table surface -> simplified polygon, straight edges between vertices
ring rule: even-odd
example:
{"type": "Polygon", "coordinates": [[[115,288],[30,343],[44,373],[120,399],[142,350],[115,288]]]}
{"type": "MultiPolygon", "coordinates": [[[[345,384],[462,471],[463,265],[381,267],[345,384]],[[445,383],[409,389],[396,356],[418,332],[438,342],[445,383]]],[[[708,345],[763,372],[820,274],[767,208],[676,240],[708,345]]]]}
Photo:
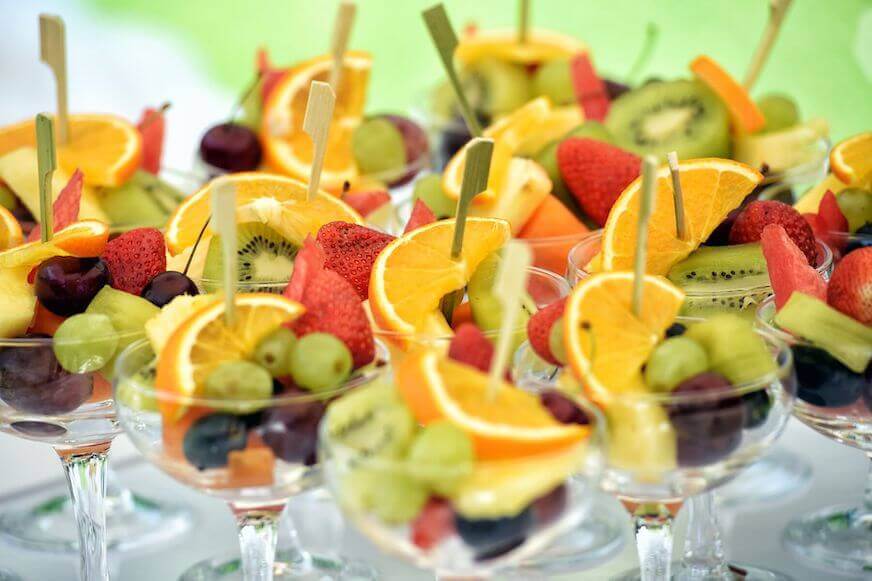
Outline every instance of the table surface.
{"type": "MultiPolygon", "coordinates": [[[[862,452],[834,443],[792,419],[778,445],[806,459],[812,467],[813,477],[808,487],[788,495],[779,502],[744,505],[734,509],[723,509],[719,515],[724,526],[727,554],[734,560],[778,569],[799,581],[851,578],[809,568],[783,549],[780,539],[781,530],[792,517],[828,505],[860,502],[868,463],[862,452]]],[[[189,505],[196,515],[196,525],[184,537],[147,551],[111,555],[113,579],[120,581],[149,581],[174,579],[191,564],[215,555],[238,553],[233,519],[223,503],[182,486],[141,459],[123,435],[113,447],[112,460],[121,481],[137,492],[154,498],[189,505]]],[[[0,510],[24,507],[64,490],[58,463],[47,447],[6,436],[0,436],[0,458],[18,458],[18,462],[4,470],[0,482],[0,510]]],[[[0,566],[12,569],[28,581],[75,579],[76,558],[69,555],[49,555],[0,544],[0,566]]],[[[342,548],[347,555],[366,561],[376,568],[385,580],[407,580],[432,579],[432,575],[412,568],[380,552],[349,527],[345,530],[342,548]]],[[[605,579],[637,565],[631,537],[631,524],[628,517],[626,524],[626,543],[621,554],[595,568],[552,577],[558,580],[605,579]]],[[[303,546],[314,546],[323,541],[306,528],[307,518],[299,526],[303,546]]],[[[677,523],[676,554],[680,554],[685,519],[680,515],[677,523]]],[[[616,503],[612,498],[603,497],[602,503],[616,503]]]]}

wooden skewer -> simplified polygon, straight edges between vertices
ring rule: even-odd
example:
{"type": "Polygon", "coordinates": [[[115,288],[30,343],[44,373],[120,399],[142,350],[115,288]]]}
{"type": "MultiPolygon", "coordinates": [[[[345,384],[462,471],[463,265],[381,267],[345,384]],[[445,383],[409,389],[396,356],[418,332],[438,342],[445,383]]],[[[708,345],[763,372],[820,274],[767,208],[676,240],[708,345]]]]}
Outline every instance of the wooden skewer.
{"type": "Polygon", "coordinates": [[[55,78],[56,87],[58,138],[60,144],[67,144],[69,137],[69,129],[68,98],[65,32],[64,22],[58,15],[40,14],[39,18],[40,40],[40,58],[52,71],[55,78]]]}
{"type": "Polygon", "coordinates": [[[213,230],[220,236],[222,245],[223,273],[223,285],[225,305],[225,323],[228,327],[235,323],[235,298],[238,274],[236,258],[237,250],[236,201],[236,187],[228,178],[219,178],[212,186],[211,202],[213,230]]]}
{"type": "Polygon", "coordinates": [[[50,117],[41,113],[36,116],[35,125],[37,148],[39,186],[40,227],[42,243],[48,242],[53,237],[53,205],[52,176],[57,166],[53,124],[50,117]]]}
{"type": "Polygon", "coordinates": [[[637,317],[641,318],[644,282],[644,278],[646,271],[648,224],[653,209],[657,175],[657,162],[653,156],[649,155],[644,157],[642,164],[642,188],[639,215],[637,227],[637,238],[634,268],[632,303],[632,312],[637,317]]]}
{"type": "Polygon", "coordinates": [[[346,51],[356,11],[356,5],[353,1],[345,0],[339,6],[337,14],[334,22],[334,27],[331,45],[332,64],[329,82],[335,93],[339,94],[339,86],[342,77],[344,53],[346,51]]]}
{"type": "Polygon", "coordinates": [[[745,76],[744,85],[746,91],[750,92],[756,82],[759,75],[769,56],[782,25],[787,12],[793,0],[770,0],[770,9],[768,22],[745,76]]]}
{"type": "Polygon", "coordinates": [[[673,151],[667,154],[667,159],[670,171],[673,188],[673,200],[677,235],[680,240],[687,240],[686,222],[682,188],[681,189],[679,164],[677,152],[673,151]]]}
{"type": "Polygon", "coordinates": [[[519,0],[518,38],[518,42],[522,44],[526,43],[528,39],[529,25],[530,0],[519,0]]]}
{"type": "Polygon", "coordinates": [[[310,135],[314,143],[314,152],[310,172],[310,178],[308,186],[307,200],[311,202],[314,198],[319,187],[322,170],[327,147],[327,141],[335,103],[335,94],[330,85],[319,81],[312,81],[310,88],[306,111],[303,123],[303,130],[310,135]]]}

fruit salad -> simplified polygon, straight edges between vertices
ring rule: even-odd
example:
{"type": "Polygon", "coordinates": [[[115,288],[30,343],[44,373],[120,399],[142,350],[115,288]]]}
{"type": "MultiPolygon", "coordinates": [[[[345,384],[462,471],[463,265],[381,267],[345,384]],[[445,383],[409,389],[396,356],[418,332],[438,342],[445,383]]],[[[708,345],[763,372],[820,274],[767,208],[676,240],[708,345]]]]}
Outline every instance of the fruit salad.
{"type": "MultiPolygon", "coordinates": [[[[79,114],[70,116],[70,141],[59,145],[57,154],[60,167],[53,174],[52,188],[55,198],[59,197],[66,183],[78,191],[80,217],[109,223],[113,233],[143,226],[161,227],[184,197],[183,191],[194,186],[187,175],[162,173],[161,161],[165,127],[164,110],[147,108],[136,125],[116,116],[104,114],[79,114]]],[[[36,238],[39,216],[39,197],[35,130],[33,120],[0,128],[0,213],[10,212],[19,224],[22,234],[31,240],[36,238]]]]}
{"type": "Polygon", "coordinates": [[[330,404],[321,431],[321,448],[328,482],[341,506],[363,532],[386,551],[400,554],[420,566],[455,575],[478,573],[516,562],[580,521],[587,508],[595,485],[599,441],[597,415],[553,391],[539,397],[525,392],[505,381],[497,381],[496,391],[489,393],[488,376],[472,365],[430,348],[422,348],[407,356],[395,369],[395,385],[378,385],[357,390],[330,404]]]}

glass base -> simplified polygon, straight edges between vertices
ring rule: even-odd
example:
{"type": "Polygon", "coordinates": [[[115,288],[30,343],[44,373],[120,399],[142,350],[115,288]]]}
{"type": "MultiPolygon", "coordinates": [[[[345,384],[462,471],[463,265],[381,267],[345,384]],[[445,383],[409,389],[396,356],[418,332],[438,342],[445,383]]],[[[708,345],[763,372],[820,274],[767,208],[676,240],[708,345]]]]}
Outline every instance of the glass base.
{"type": "Polygon", "coordinates": [[[803,458],[784,449],[779,448],[772,451],[750,466],[741,473],[741,477],[735,478],[717,490],[717,500],[720,505],[726,507],[756,503],[782,502],[801,492],[810,484],[812,476],[812,468],[803,458]]]}
{"type": "MultiPolygon", "coordinates": [[[[792,581],[792,578],[779,572],[740,563],[730,563],[728,575],[724,577],[716,576],[692,576],[684,571],[680,562],[673,562],[671,567],[673,572],[670,578],[674,581],[792,581]]],[[[631,570],[616,577],[614,581],[637,581],[641,579],[639,570],[631,570]]]]}
{"type": "Polygon", "coordinates": [[[783,538],[785,546],[793,553],[808,564],[827,569],[834,569],[853,574],[872,572],[872,515],[858,507],[837,506],[827,508],[791,521],[785,530],[783,538]]]}
{"type": "MultiPolygon", "coordinates": [[[[274,568],[274,581],[376,581],[379,577],[375,570],[364,562],[343,559],[340,557],[326,557],[301,553],[295,550],[277,550],[274,568]]],[[[219,557],[198,563],[186,571],[179,577],[179,581],[244,581],[241,560],[237,557],[219,557]]]]}
{"type": "Polygon", "coordinates": [[[4,569],[5,570],[0,570],[0,581],[22,581],[20,577],[4,569]]]}
{"type": "MultiPolygon", "coordinates": [[[[107,548],[114,551],[126,551],[159,544],[180,535],[189,529],[193,517],[189,510],[177,505],[159,503],[132,493],[128,490],[122,490],[118,495],[106,496],[107,548]]],[[[38,505],[25,510],[0,513],[0,538],[13,544],[33,550],[52,552],[78,552],[78,534],[71,504],[67,495],[52,498],[38,505]]]]}
{"type": "Polygon", "coordinates": [[[627,528],[627,518],[625,514],[619,514],[614,510],[598,505],[592,509],[591,515],[574,530],[564,535],[552,545],[537,555],[524,561],[521,566],[526,571],[538,571],[550,573],[566,573],[596,566],[619,553],[623,547],[627,528]]]}

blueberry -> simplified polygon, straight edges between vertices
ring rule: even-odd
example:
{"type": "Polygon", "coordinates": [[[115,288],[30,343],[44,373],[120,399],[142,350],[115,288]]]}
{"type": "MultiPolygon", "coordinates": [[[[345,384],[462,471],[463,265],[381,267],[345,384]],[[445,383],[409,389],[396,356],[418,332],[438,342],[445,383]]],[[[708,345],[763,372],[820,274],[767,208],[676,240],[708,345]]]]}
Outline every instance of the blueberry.
{"type": "Polygon", "coordinates": [[[557,390],[550,389],[542,392],[540,395],[540,400],[543,405],[558,422],[565,424],[576,424],[585,425],[589,424],[589,419],[582,409],[570,398],[557,390]]]}
{"type": "Polygon", "coordinates": [[[764,389],[760,389],[740,396],[745,409],[745,428],[755,428],[764,424],[772,407],[772,400],[769,392],[764,389]]]}
{"type": "Polygon", "coordinates": [[[675,337],[676,336],[680,336],[684,334],[686,330],[686,326],[680,323],[674,323],[666,330],[665,334],[667,338],[675,337]]]}
{"type": "Polygon", "coordinates": [[[163,307],[179,295],[198,295],[199,291],[195,283],[187,276],[181,272],[173,271],[165,271],[154,276],[143,288],[141,296],[153,304],[159,307],[163,307]]]}
{"type": "Polygon", "coordinates": [[[872,223],[867,222],[855,232],[855,237],[848,242],[842,252],[843,257],[855,250],[861,249],[872,245],[872,223]]]}
{"type": "Polygon", "coordinates": [[[35,293],[42,305],[51,312],[63,316],[69,316],[83,312],[100,289],[112,281],[107,264],[98,257],[82,258],[71,256],[57,256],[48,259],[38,266],[34,284],[35,293]]]}
{"type": "Polygon", "coordinates": [[[194,423],[185,434],[183,442],[183,452],[189,462],[200,470],[211,468],[219,468],[227,465],[230,451],[242,450],[246,447],[247,439],[246,425],[243,419],[233,414],[217,413],[200,418],[194,423]]]}
{"type": "Polygon", "coordinates": [[[816,347],[797,345],[792,348],[798,384],[797,396],[803,401],[815,406],[824,407],[841,407],[850,405],[859,399],[867,385],[867,381],[862,374],[855,373],[825,351],[816,347]]]}
{"type": "Polygon", "coordinates": [[[709,398],[704,397],[707,392],[716,392],[729,389],[731,385],[727,379],[719,374],[706,372],[699,374],[684,381],[673,390],[673,396],[682,395],[694,398],[693,401],[669,404],[667,408],[671,421],[676,432],[679,464],[683,466],[697,466],[710,464],[722,459],[736,449],[741,441],[741,434],[745,421],[745,413],[742,399],[737,396],[713,395],[709,398]]]}
{"type": "Polygon", "coordinates": [[[70,374],[61,367],[50,344],[29,346],[10,347],[0,350],[0,399],[17,410],[30,413],[52,415],[67,413],[76,409],[91,397],[93,390],[93,377],[89,374],[70,374]]]}
{"type": "Polygon", "coordinates": [[[533,525],[533,511],[529,506],[516,516],[491,519],[468,519],[455,513],[455,528],[464,542],[472,548],[478,560],[492,559],[504,554],[516,548],[522,544],[533,525]]]}

